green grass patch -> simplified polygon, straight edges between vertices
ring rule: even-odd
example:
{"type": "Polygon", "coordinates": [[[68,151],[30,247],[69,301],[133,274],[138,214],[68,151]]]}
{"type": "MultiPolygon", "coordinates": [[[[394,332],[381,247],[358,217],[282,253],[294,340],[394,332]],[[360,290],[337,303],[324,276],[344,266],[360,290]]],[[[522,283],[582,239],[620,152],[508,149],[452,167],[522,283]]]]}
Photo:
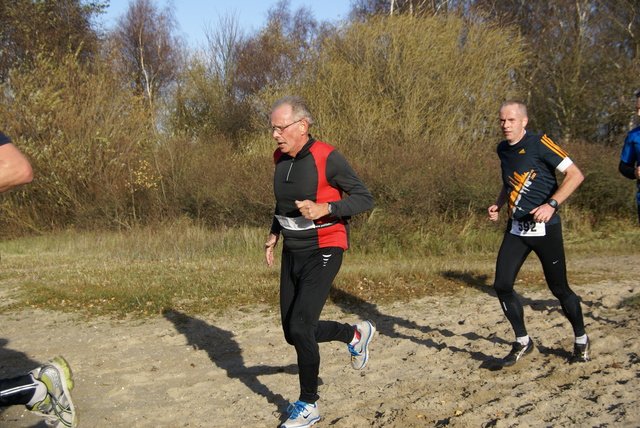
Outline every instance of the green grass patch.
{"type": "Polygon", "coordinates": [[[640,310],[640,295],[638,295],[631,298],[626,299],[622,302],[621,306],[629,307],[635,310],[640,310]]]}
{"type": "MultiPolygon", "coordinates": [[[[258,228],[206,229],[185,221],[157,227],[117,232],[66,232],[12,240],[0,243],[1,264],[0,311],[12,310],[29,307],[76,312],[87,316],[142,317],[171,310],[193,313],[222,310],[256,304],[278,305],[279,268],[266,268],[263,250],[267,230],[258,228]]],[[[336,303],[375,304],[416,299],[427,295],[456,293],[469,288],[491,293],[495,260],[502,232],[501,227],[441,226],[439,231],[420,230],[393,245],[382,246],[378,251],[372,243],[381,236],[369,237],[366,227],[356,230],[331,294],[331,300],[336,303]]],[[[596,230],[570,229],[565,233],[570,279],[572,283],[609,279],[611,273],[596,266],[572,270],[572,260],[600,253],[612,256],[629,254],[637,237],[636,225],[613,223],[608,227],[596,230]]],[[[545,287],[545,282],[537,259],[533,254],[525,264],[518,278],[522,285],[545,287]]],[[[638,298],[629,301],[628,306],[638,307],[638,298]]]]}

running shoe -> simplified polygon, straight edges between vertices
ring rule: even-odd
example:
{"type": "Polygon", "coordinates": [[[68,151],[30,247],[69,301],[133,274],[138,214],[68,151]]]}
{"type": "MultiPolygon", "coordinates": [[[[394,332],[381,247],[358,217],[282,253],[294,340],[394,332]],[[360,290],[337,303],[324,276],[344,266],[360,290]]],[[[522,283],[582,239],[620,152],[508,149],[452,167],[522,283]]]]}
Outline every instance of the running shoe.
{"type": "Polygon", "coordinates": [[[512,366],[518,362],[523,356],[531,353],[534,349],[533,340],[529,339],[528,345],[524,345],[518,342],[517,341],[513,343],[512,348],[508,355],[502,359],[502,367],[507,367],[512,366]]]}
{"type": "Polygon", "coordinates": [[[590,343],[588,338],[586,344],[581,344],[575,343],[574,346],[573,354],[570,360],[570,363],[586,362],[590,360],[590,343]]]}
{"type": "Polygon", "coordinates": [[[354,326],[360,334],[360,340],[354,345],[347,344],[351,357],[351,364],[353,369],[357,370],[361,370],[367,365],[369,358],[369,345],[373,337],[376,330],[375,325],[369,321],[363,321],[354,326]]]}
{"type": "Polygon", "coordinates": [[[44,400],[34,405],[32,410],[45,418],[47,425],[54,428],[75,427],[77,423],[77,419],[74,406],[71,398],[70,391],[73,387],[72,372],[67,362],[61,356],[57,356],[31,372],[34,378],[44,383],[47,388],[47,394],[44,400]]]}
{"type": "Polygon", "coordinates": [[[295,428],[308,427],[314,424],[320,420],[320,415],[317,403],[311,404],[300,401],[296,401],[295,403],[289,405],[286,412],[290,414],[289,418],[285,423],[281,425],[281,428],[295,428]]]}

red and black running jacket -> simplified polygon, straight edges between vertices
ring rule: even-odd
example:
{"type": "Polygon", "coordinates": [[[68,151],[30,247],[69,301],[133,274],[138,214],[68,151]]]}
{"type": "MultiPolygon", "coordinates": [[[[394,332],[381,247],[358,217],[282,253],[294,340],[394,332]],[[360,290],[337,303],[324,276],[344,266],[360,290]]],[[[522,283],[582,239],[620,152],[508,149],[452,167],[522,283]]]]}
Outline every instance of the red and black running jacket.
{"type": "Polygon", "coordinates": [[[334,147],[316,140],[311,137],[297,155],[292,157],[276,149],[274,153],[275,170],[274,177],[274,190],[276,205],[271,233],[282,234],[284,251],[304,251],[330,247],[339,247],[346,250],[349,246],[348,227],[348,217],[373,208],[374,204],[372,195],[345,159],[334,147]],[[315,221],[311,229],[301,230],[292,230],[282,226],[276,216],[292,218],[302,217],[295,203],[297,201],[309,200],[319,203],[331,202],[332,214],[315,221]],[[348,197],[341,199],[344,192],[348,197]]]}

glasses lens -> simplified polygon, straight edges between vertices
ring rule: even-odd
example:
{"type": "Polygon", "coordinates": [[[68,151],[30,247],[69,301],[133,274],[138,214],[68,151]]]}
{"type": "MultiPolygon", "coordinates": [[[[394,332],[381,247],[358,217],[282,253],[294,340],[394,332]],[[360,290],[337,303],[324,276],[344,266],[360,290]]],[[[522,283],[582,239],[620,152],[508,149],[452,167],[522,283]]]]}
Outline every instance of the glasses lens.
{"type": "Polygon", "coordinates": [[[271,126],[270,128],[271,132],[275,132],[279,134],[282,134],[283,131],[292,125],[298,123],[299,121],[303,119],[300,119],[296,121],[284,126],[271,126]]]}

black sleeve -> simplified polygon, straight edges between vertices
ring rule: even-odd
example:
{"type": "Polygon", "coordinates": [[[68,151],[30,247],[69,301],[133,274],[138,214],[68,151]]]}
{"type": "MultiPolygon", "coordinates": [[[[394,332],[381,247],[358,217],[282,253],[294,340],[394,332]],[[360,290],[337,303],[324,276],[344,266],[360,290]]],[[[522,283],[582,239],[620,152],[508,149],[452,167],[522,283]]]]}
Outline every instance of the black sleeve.
{"type": "Polygon", "coordinates": [[[372,209],[374,205],[373,197],[369,191],[361,180],[345,159],[339,152],[334,150],[328,157],[327,161],[326,172],[327,179],[330,185],[337,188],[346,193],[349,196],[339,201],[332,202],[333,211],[332,215],[340,217],[349,217],[364,211],[372,209]]]}
{"type": "Polygon", "coordinates": [[[630,179],[638,179],[635,175],[635,171],[636,169],[634,165],[621,161],[620,161],[618,169],[621,174],[626,177],[630,179]]]}
{"type": "Polygon", "coordinates": [[[274,216],[272,221],[272,225],[270,229],[270,233],[275,234],[279,234],[281,230],[281,226],[274,214],[274,216]]]}
{"type": "Polygon", "coordinates": [[[13,142],[4,134],[0,131],[0,146],[6,144],[13,142]]]}

